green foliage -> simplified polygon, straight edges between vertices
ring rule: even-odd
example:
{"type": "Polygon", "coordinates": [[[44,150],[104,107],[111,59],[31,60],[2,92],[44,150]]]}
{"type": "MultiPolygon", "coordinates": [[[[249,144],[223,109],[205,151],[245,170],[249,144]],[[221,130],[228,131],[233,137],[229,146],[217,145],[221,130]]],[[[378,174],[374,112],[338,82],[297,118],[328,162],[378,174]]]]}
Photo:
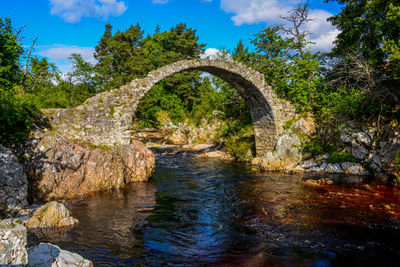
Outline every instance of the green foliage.
{"type": "Polygon", "coordinates": [[[309,8],[307,4],[300,5],[294,10],[290,12],[288,16],[284,18],[293,23],[293,28],[285,28],[281,26],[267,27],[258,34],[257,33],[251,43],[255,46],[256,53],[249,53],[248,48],[244,48],[243,43],[239,42],[233,54],[233,58],[246,64],[254,68],[264,74],[266,80],[275,90],[278,95],[291,101],[297,107],[298,111],[313,111],[316,107],[316,102],[318,97],[319,89],[323,83],[323,78],[321,72],[321,56],[317,53],[312,53],[306,45],[310,43],[306,40],[307,33],[301,30],[302,24],[308,21],[307,16],[309,8]],[[299,17],[304,16],[304,20],[299,17]]]}
{"type": "Polygon", "coordinates": [[[327,159],[327,163],[334,163],[351,162],[357,162],[357,160],[353,157],[351,153],[345,153],[337,151],[332,151],[327,159]]]}
{"type": "Polygon", "coordinates": [[[355,0],[336,0],[343,6],[341,12],[329,19],[340,31],[333,50],[330,56],[335,60],[327,74],[328,81],[336,88],[344,87],[348,90],[358,90],[368,105],[359,104],[363,114],[358,120],[362,122],[371,121],[388,121],[399,116],[398,104],[400,97],[400,82],[399,78],[400,70],[400,48],[399,44],[400,36],[400,3],[396,0],[377,0],[373,1],[355,0]]]}
{"type": "Polygon", "coordinates": [[[251,159],[251,155],[249,155],[249,151],[251,151],[251,144],[242,140],[239,140],[239,138],[235,136],[230,136],[225,140],[224,144],[224,148],[233,156],[234,156],[237,161],[242,162],[247,161],[251,159]]]}
{"type": "Polygon", "coordinates": [[[14,144],[23,142],[29,135],[32,123],[35,121],[35,117],[39,113],[35,106],[26,101],[17,97],[11,93],[4,90],[0,89],[0,143],[8,146],[12,146],[14,144]]]}
{"type": "Polygon", "coordinates": [[[309,153],[313,156],[315,157],[316,156],[321,155],[329,150],[331,148],[321,141],[323,140],[315,139],[314,139],[309,142],[303,143],[302,146],[304,152],[309,153]]]}
{"type": "Polygon", "coordinates": [[[396,170],[398,175],[397,175],[395,183],[400,184],[400,150],[397,150],[395,153],[394,163],[395,165],[396,170]]]}
{"type": "Polygon", "coordinates": [[[158,113],[162,111],[168,112],[169,116],[174,124],[176,124],[184,120],[185,114],[185,110],[181,100],[177,95],[166,91],[164,87],[162,82],[155,85],[146,95],[138,107],[135,119],[139,122],[140,127],[155,127],[159,126],[158,113]]]}
{"type": "Polygon", "coordinates": [[[22,46],[19,41],[17,34],[13,33],[15,32],[12,26],[10,18],[7,18],[3,21],[0,17],[0,88],[10,88],[14,86],[18,82],[20,77],[19,58],[23,51],[22,46]]]}

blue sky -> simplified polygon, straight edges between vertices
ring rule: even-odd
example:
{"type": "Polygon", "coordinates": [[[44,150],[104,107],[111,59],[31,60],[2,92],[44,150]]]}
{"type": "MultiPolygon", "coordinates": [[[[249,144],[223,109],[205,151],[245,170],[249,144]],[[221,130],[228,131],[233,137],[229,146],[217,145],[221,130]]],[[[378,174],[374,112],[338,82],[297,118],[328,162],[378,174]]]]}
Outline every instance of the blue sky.
{"type": "MultiPolygon", "coordinates": [[[[127,29],[130,25],[139,22],[146,33],[152,33],[158,24],[163,29],[168,29],[180,22],[187,23],[188,27],[196,29],[201,42],[207,43],[206,55],[211,55],[221,48],[233,49],[239,40],[243,40],[247,45],[253,36],[268,25],[282,24],[281,15],[285,15],[300,1],[292,0],[34,0],[0,0],[0,18],[10,17],[15,28],[25,26],[23,34],[23,43],[29,47],[34,38],[38,37],[34,52],[35,55],[47,57],[58,66],[61,71],[66,72],[70,70],[70,63],[66,58],[72,53],[81,53],[86,60],[93,62],[93,52],[104,31],[104,24],[112,23],[114,31],[127,29]]],[[[309,38],[316,43],[311,49],[326,51],[332,47],[332,42],[338,32],[325,19],[341,10],[336,3],[325,4],[322,0],[310,0],[311,11],[309,17],[315,19],[305,29],[314,33],[309,38]]]]}

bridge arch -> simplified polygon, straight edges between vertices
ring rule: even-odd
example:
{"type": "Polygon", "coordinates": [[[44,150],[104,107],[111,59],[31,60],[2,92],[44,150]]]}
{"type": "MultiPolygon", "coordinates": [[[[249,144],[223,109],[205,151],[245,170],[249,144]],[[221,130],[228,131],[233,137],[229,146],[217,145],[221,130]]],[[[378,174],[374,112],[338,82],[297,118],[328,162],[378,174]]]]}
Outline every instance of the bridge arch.
{"type": "Polygon", "coordinates": [[[158,82],[171,75],[184,71],[196,70],[210,73],[224,80],[233,86],[243,98],[250,109],[255,131],[256,147],[257,156],[262,156],[267,152],[273,150],[276,144],[278,135],[282,133],[284,123],[295,114],[295,109],[289,102],[279,99],[271,87],[267,85],[262,74],[238,62],[230,60],[195,59],[197,60],[182,60],[160,68],[151,72],[144,78],[135,80],[114,90],[101,93],[87,100],[81,105],[73,109],[54,109],[45,111],[52,121],[53,126],[69,137],[89,142],[96,145],[113,145],[118,143],[127,144],[130,139],[130,126],[137,107],[140,101],[149,90],[158,82]]]}

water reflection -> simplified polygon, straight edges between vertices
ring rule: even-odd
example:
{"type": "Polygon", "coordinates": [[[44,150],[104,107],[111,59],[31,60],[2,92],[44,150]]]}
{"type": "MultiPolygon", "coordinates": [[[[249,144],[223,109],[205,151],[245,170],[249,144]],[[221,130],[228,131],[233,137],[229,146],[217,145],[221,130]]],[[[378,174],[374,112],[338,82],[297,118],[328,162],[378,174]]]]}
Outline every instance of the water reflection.
{"type": "Polygon", "coordinates": [[[399,225],[399,191],[382,185],[361,185],[359,177],[334,176],[334,186],[306,187],[303,182],[308,177],[297,175],[268,174],[255,172],[248,166],[220,161],[195,158],[182,154],[178,155],[158,155],[156,171],[150,183],[134,184],[126,190],[97,194],[70,204],[71,212],[82,222],[61,237],[54,237],[51,241],[66,249],[77,252],[90,259],[97,265],[145,265],[149,266],[172,265],[197,266],[205,265],[218,266],[291,266],[295,265],[340,266],[351,264],[356,265],[381,265],[390,266],[399,260],[400,245],[397,241],[400,236],[399,225]]]}

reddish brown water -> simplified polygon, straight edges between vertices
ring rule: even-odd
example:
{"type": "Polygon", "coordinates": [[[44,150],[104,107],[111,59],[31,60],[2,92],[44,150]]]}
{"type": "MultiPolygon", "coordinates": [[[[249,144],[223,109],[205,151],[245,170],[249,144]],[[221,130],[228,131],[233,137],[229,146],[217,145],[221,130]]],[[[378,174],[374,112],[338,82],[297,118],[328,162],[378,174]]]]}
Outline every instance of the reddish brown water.
{"type": "Polygon", "coordinates": [[[98,194],[71,203],[70,208],[74,216],[80,220],[81,224],[61,236],[48,238],[63,248],[77,252],[90,259],[98,266],[271,266],[398,266],[400,261],[400,190],[383,185],[363,184],[361,177],[333,176],[334,185],[308,186],[303,183],[308,177],[297,175],[269,174],[252,171],[250,166],[213,160],[201,159],[183,155],[158,155],[156,171],[150,183],[136,184],[125,190],[98,194]]]}

